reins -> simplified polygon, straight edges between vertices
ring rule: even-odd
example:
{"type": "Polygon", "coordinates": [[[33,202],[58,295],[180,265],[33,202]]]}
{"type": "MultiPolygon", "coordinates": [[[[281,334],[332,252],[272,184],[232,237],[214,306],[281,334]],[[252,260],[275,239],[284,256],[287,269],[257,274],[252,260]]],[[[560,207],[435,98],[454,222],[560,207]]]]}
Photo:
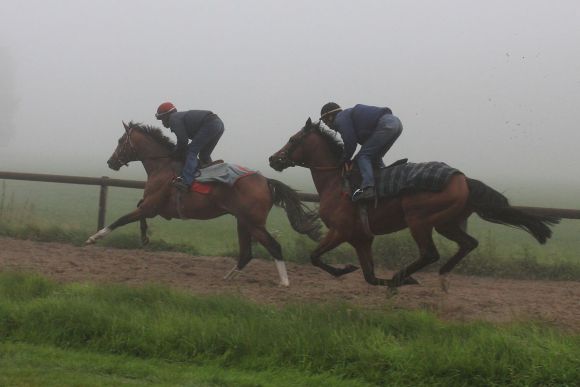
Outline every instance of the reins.
{"type": "Polygon", "coordinates": [[[341,166],[308,166],[303,163],[296,163],[295,165],[310,169],[322,171],[328,171],[340,169],[343,167],[341,166]]]}

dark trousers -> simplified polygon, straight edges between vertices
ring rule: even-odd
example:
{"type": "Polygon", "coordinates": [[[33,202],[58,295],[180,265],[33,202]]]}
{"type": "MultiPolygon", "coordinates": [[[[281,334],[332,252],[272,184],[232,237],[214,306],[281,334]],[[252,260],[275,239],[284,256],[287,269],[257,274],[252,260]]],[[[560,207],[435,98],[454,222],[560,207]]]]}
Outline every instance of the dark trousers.
{"type": "Polygon", "coordinates": [[[211,154],[222,135],[224,131],[224,125],[217,115],[216,117],[202,126],[188,145],[186,159],[182,174],[183,179],[185,184],[190,185],[193,183],[200,161],[205,164],[211,162],[211,154]]]}

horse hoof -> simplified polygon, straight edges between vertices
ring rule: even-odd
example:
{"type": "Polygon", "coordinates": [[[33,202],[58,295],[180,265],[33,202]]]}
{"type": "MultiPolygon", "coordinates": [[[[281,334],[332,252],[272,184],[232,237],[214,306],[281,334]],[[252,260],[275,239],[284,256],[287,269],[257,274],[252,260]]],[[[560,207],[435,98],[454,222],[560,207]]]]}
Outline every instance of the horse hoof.
{"type": "Polygon", "coordinates": [[[449,287],[449,280],[446,275],[440,275],[439,279],[440,281],[441,290],[446,293],[448,293],[449,287]]]}
{"type": "Polygon", "coordinates": [[[96,240],[95,239],[91,237],[92,238],[90,238],[85,241],[85,245],[90,245],[96,243],[96,240]]]}
{"type": "Polygon", "coordinates": [[[144,246],[148,245],[150,241],[148,237],[144,237],[146,238],[142,238],[142,245],[144,246]]]}
{"type": "Polygon", "coordinates": [[[421,285],[421,283],[417,280],[410,276],[406,278],[405,278],[403,282],[403,285],[421,285]]]}
{"type": "Polygon", "coordinates": [[[242,271],[238,269],[236,265],[235,267],[226,274],[223,278],[225,280],[230,280],[236,278],[241,272],[242,271]]]}
{"type": "Polygon", "coordinates": [[[346,264],[344,268],[344,274],[350,273],[355,271],[359,269],[360,268],[356,266],[351,264],[346,264]]]}
{"type": "Polygon", "coordinates": [[[391,298],[397,295],[398,293],[399,292],[397,287],[390,285],[388,285],[387,288],[387,298],[391,298]]]}

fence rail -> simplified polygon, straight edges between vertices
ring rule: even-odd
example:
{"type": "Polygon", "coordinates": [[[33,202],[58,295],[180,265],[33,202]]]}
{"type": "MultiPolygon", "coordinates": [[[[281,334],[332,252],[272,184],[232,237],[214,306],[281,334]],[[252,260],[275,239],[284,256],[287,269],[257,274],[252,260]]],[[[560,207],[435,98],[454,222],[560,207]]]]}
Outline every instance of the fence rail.
{"type": "MultiPolygon", "coordinates": [[[[59,175],[47,174],[25,173],[0,171],[0,179],[32,181],[84,185],[94,185],[100,187],[100,191],[98,207],[98,229],[102,229],[105,224],[108,187],[136,188],[141,189],[145,187],[145,181],[115,179],[104,176],[98,178],[92,177],[59,175]]],[[[528,213],[539,215],[558,217],[566,219],[580,219],[580,210],[536,207],[529,207],[513,206],[516,208],[528,213]]],[[[308,193],[299,193],[300,200],[307,202],[318,202],[320,197],[316,194],[308,193]]]]}

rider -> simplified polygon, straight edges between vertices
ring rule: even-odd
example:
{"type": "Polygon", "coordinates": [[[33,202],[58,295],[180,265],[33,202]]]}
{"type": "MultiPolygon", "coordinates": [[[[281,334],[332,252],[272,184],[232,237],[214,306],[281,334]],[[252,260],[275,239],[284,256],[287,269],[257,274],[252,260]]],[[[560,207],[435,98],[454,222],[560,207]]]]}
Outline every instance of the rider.
{"type": "Polygon", "coordinates": [[[356,149],[357,143],[361,145],[361,149],[355,157],[362,176],[362,185],[353,193],[352,201],[375,199],[375,184],[373,172],[373,166],[384,167],[382,159],[400,135],[403,128],[402,124],[398,117],[394,116],[388,107],[378,107],[359,104],[344,110],[337,104],[331,101],[321,108],[321,120],[332,129],[340,133],[344,144],[344,152],[341,163],[349,162],[356,149]]]}
{"type": "Polygon", "coordinates": [[[181,175],[175,179],[173,184],[180,190],[187,191],[193,182],[198,168],[198,155],[199,157],[199,162],[203,165],[211,163],[211,154],[224,131],[224,125],[220,118],[211,111],[203,110],[191,110],[178,112],[175,106],[170,102],[164,102],[158,108],[155,117],[160,120],[165,128],[169,128],[177,136],[177,143],[175,154],[180,155],[187,151],[185,163],[181,175]]]}

